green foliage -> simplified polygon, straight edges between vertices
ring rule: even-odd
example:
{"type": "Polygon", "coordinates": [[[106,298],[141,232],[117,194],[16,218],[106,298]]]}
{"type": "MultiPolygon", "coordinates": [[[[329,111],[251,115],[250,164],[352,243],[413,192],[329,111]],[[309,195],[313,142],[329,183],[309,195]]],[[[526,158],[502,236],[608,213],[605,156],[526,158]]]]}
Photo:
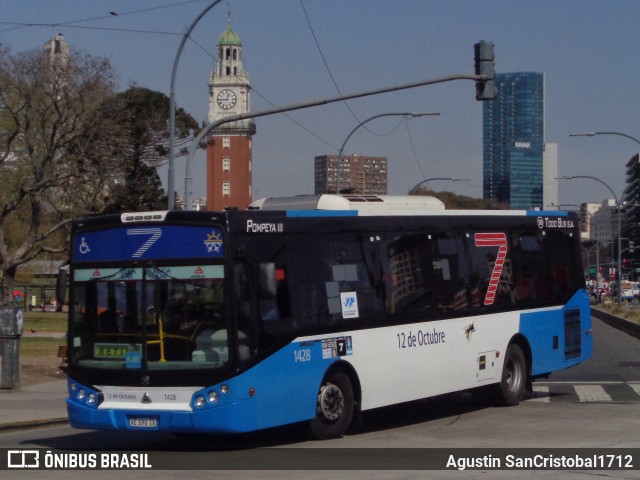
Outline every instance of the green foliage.
{"type": "Polygon", "coordinates": [[[103,187],[105,157],[102,143],[96,139],[103,126],[95,111],[105,97],[111,94],[114,86],[113,73],[107,61],[81,54],[72,54],[62,62],[52,62],[48,56],[37,50],[14,54],[5,47],[0,53],[0,180],[4,183],[0,199],[0,261],[4,275],[10,287],[18,266],[44,253],[62,253],[66,251],[66,229],[71,218],[93,208],[103,187]]]}
{"type": "MultiPolygon", "coordinates": [[[[167,197],[163,190],[156,168],[168,160],[170,131],[168,127],[170,110],[170,102],[168,97],[162,93],[139,87],[134,87],[111,98],[101,106],[101,114],[110,119],[112,170],[118,173],[118,180],[111,188],[105,212],[114,213],[125,211],[142,211],[167,209],[167,197]]],[[[176,114],[176,140],[178,148],[192,141],[198,130],[198,125],[194,118],[179,108],[176,114]]],[[[179,155],[185,150],[179,150],[179,155]]]]}
{"type": "Polygon", "coordinates": [[[436,197],[444,203],[446,209],[486,210],[508,209],[508,205],[500,204],[496,205],[496,203],[492,201],[483,199],[478,199],[466,196],[458,195],[451,192],[436,192],[432,190],[419,188],[414,193],[414,195],[424,195],[436,197]]]}
{"type": "MultiPolygon", "coordinates": [[[[72,218],[98,213],[165,209],[167,203],[156,168],[167,160],[169,133],[169,99],[162,93],[137,87],[115,94],[115,75],[107,60],[73,52],[66,58],[53,61],[42,51],[36,50],[15,54],[0,44],[0,186],[0,263],[5,283],[5,302],[9,301],[9,295],[18,266],[45,254],[50,258],[66,258],[69,228],[72,218]]],[[[177,109],[176,120],[178,155],[182,155],[198,129],[197,121],[181,109],[177,109]]]]}

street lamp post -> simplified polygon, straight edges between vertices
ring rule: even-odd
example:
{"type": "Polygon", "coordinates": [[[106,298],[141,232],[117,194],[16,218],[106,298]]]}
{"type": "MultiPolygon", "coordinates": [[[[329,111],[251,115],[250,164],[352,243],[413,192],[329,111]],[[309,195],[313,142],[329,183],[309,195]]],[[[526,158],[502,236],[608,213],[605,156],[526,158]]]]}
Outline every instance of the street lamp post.
{"type": "Polygon", "coordinates": [[[592,137],[598,135],[615,135],[624,137],[629,139],[639,144],[640,144],[640,140],[630,135],[621,132],[611,131],[604,131],[600,132],[593,132],[573,133],[568,136],[575,137],[592,137]]]}
{"type": "Polygon", "coordinates": [[[622,279],[621,242],[621,212],[622,206],[616,194],[608,184],[596,177],[584,175],[579,175],[577,176],[566,176],[557,178],[555,179],[561,180],[584,179],[590,179],[598,182],[607,188],[613,196],[616,203],[617,211],[617,230],[618,242],[617,275],[618,279],[617,284],[617,300],[620,305],[621,301],[621,283],[622,279]]]}
{"type": "Polygon", "coordinates": [[[384,113],[372,116],[362,121],[354,128],[350,132],[345,139],[339,151],[337,160],[336,171],[336,194],[340,194],[339,184],[340,182],[340,178],[339,173],[343,152],[347,142],[352,135],[362,126],[370,121],[381,117],[390,116],[409,116],[415,118],[425,116],[436,116],[441,114],[439,113],[422,113],[403,112],[399,113],[384,113]]]}
{"type": "Polygon", "coordinates": [[[453,182],[462,181],[469,181],[469,179],[461,179],[453,177],[436,177],[432,178],[426,179],[422,181],[415,185],[409,190],[408,195],[413,195],[416,190],[422,185],[431,181],[441,180],[446,181],[455,181],[453,182]]]}
{"type": "MultiPolygon", "coordinates": [[[[600,131],[596,132],[589,132],[575,133],[568,135],[574,137],[592,137],[598,135],[612,135],[621,136],[631,140],[636,143],[640,145],[640,140],[633,136],[622,132],[612,131],[600,131]]],[[[620,281],[621,279],[621,273],[622,273],[620,269],[621,265],[621,213],[620,215],[621,207],[621,202],[616,201],[618,208],[618,248],[619,252],[618,259],[618,266],[620,274],[620,281]]],[[[618,287],[618,302],[620,302],[621,289],[618,287]]],[[[601,180],[595,179],[595,180],[599,181],[604,184],[601,180]]],[[[607,185],[607,188],[611,189],[607,185]]]]}
{"type": "MultiPolygon", "coordinates": [[[[168,192],[167,196],[168,206],[168,210],[174,210],[174,186],[175,170],[174,166],[175,146],[175,109],[175,86],[178,63],[185,44],[188,39],[191,32],[199,21],[215,6],[223,0],[215,0],[204,9],[196,18],[187,29],[183,35],[174,59],[170,84],[170,96],[169,141],[169,150],[168,173],[167,188],[168,192]]],[[[188,209],[185,204],[185,209],[190,210],[188,209]]]]}

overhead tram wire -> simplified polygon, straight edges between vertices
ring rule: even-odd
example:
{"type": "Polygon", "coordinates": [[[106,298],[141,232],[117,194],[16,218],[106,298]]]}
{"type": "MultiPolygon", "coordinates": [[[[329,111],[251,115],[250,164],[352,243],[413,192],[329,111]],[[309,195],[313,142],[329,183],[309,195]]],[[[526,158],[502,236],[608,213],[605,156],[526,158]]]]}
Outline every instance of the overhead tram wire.
{"type": "MultiPolygon", "coordinates": [[[[318,135],[302,124],[286,112],[283,112],[283,115],[298,126],[319,140],[323,143],[334,149],[338,149],[338,147],[332,144],[318,135]]],[[[211,53],[191,36],[188,36],[189,40],[195,44],[199,48],[216,63],[218,59],[215,55],[211,53]]],[[[268,99],[252,86],[251,91],[269,105],[276,108],[276,105],[268,99]]]]}
{"type": "MultiPolygon", "coordinates": [[[[334,149],[338,150],[340,148],[321,137],[302,124],[294,118],[289,114],[285,112],[281,112],[285,117],[291,121],[311,135],[323,143],[334,149]]],[[[277,106],[257,91],[252,87],[251,89],[255,94],[272,107],[276,108],[277,106]]]]}
{"type": "MultiPolygon", "coordinates": [[[[0,30],[1,33],[23,27],[63,27],[71,29],[98,30],[131,33],[153,34],[158,35],[178,36],[183,34],[182,33],[170,32],[165,31],[145,30],[132,29],[109,27],[101,27],[89,26],[73,25],[54,23],[25,23],[18,27],[4,30],[0,30]]],[[[5,24],[11,24],[15,22],[4,22],[0,21],[0,25],[5,24]]]]}
{"type": "MultiPolygon", "coordinates": [[[[309,28],[317,49],[324,64],[327,72],[335,87],[337,92],[341,95],[343,94],[330,68],[322,50],[312,25],[306,9],[303,0],[299,1],[309,28]]],[[[398,127],[393,128],[391,131],[384,133],[378,133],[369,129],[365,124],[362,128],[372,135],[382,137],[389,135],[398,129],[398,127]]],[[[417,164],[423,179],[426,177],[418,160],[413,142],[409,133],[411,147],[417,164]]],[[[356,121],[361,123],[360,119],[351,108],[348,102],[346,99],[343,103],[356,121]]],[[[400,122],[404,121],[409,131],[407,122],[408,120],[405,116],[400,122]]]]}
{"type": "Polygon", "coordinates": [[[73,24],[106,19],[111,19],[115,17],[120,17],[152,11],[181,6],[191,3],[201,2],[204,0],[186,0],[184,1],[170,4],[162,5],[124,12],[110,12],[106,15],[81,19],[62,22],[48,23],[8,22],[0,22],[0,24],[12,24],[17,26],[15,28],[39,26],[53,27],[64,26],[72,26],[73,24]]]}
{"type": "MultiPolygon", "coordinates": [[[[343,97],[343,94],[335,79],[333,75],[326,59],[320,46],[316,35],[303,2],[303,0],[299,0],[308,25],[315,43],[317,49],[324,64],[328,74],[332,81],[339,95],[343,97]]],[[[344,101],[343,103],[356,121],[360,123],[361,120],[355,113],[351,108],[347,101],[344,101]]],[[[378,136],[385,136],[389,133],[383,134],[379,134],[371,130],[365,126],[362,128],[373,135],[378,136]]]]}
{"type": "MultiPolygon", "coordinates": [[[[308,133],[327,145],[332,148],[337,149],[339,148],[328,141],[322,138],[318,135],[302,124],[286,112],[283,112],[283,115],[308,133]]],[[[218,58],[213,54],[212,54],[204,47],[190,36],[189,35],[189,40],[195,44],[199,48],[216,63],[218,58]]],[[[276,105],[270,101],[268,99],[252,86],[251,91],[269,105],[276,108],[276,105]]]]}
{"type": "MultiPolygon", "coordinates": [[[[78,23],[86,21],[107,18],[114,18],[111,15],[103,17],[95,17],[91,19],[78,20],[64,23],[26,23],[6,22],[0,21],[0,25],[15,25],[14,27],[4,30],[0,30],[0,33],[21,28],[32,27],[51,27],[64,26],[68,28],[100,30],[133,33],[153,34],[179,36],[184,33],[157,31],[128,29],[108,27],[101,27],[72,25],[72,23],[78,23]]],[[[320,141],[330,147],[337,150],[339,147],[324,139],[287,113],[282,114],[295,124],[320,141]]],[[[215,61],[217,61],[217,57],[208,51],[189,35],[189,40],[193,43],[207,55],[215,61]]],[[[252,91],[270,106],[275,107],[276,105],[270,101],[252,86],[252,91]]],[[[173,4],[163,7],[156,7],[146,10],[154,10],[180,4],[173,4]]],[[[137,13],[145,10],[139,10],[117,15],[119,16],[132,13],[137,13]]],[[[186,4],[191,2],[182,2],[186,4]]],[[[202,1],[200,0],[191,0],[194,1],[202,1]]]]}
{"type": "Polygon", "coordinates": [[[408,120],[410,120],[406,117],[403,117],[403,118],[409,139],[409,141],[414,157],[415,160],[421,173],[423,179],[427,179],[421,165],[418,159],[417,153],[415,149],[415,146],[413,142],[410,130],[408,126],[408,120]]]}
{"type": "MultiPolygon", "coordinates": [[[[334,149],[338,149],[338,147],[332,144],[315,133],[301,123],[286,112],[281,113],[288,119],[311,135],[323,143],[334,149]]],[[[217,62],[217,57],[209,52],[206,48],[201,45],[190,36],[189,35],[189,40],[195,44],[208,56],[213,59],[214,63],[217,62]]],[[[252,86],[251,91],[269,105],[276,108],[276,105],[268,99],[252,86]]]]}
{"type": "MultiPolygon", "coordinates": [[[[63,26],[67,28],[112,31],[117,32],[151,34],[175,36],[183,35],[183,32],[176,32],[145,30],[110,27],[104,27],[76,25],[75,24],[91,21],[116,18],[128,15],[143,13],[149,11],[184,5],[184,4],[201,2],[203,0],[189,0],[187,1],[125,12],[117,12],[117,15],[110,14],[99,17],[94,17],[63,22],[41,23],[28,23],[0,21],[0,25],[12,25],[12,27],[4,30],[0,30],[0,33],[7,31],[23,28],[42,27],[56,27],[63,26]]],[[[287,113],[283,113],[285,117],[314,137],[318,140],[330,147],[337,150],[339,147],[324,139],[287,113]]],[[[188,40],[192,42],[215,62],[218,58],[211,53],[190,35],[188,40]]],[[[270,106],[275,107],[276,105],[270,101],[256,89],[252,87],[253,92],[270,106]]]]}
{"type": "MultiPolygon", "coordinates": [[[[189,3],[195,3],[202,0],[189,0],[187,1],[160,6],[120,13],[116,12],[111,12],[107,15],[100,17],[96,17],[65,22],[49,23],[28,23],[6,22],[0,21],[0,25],[13,25],[10,29],[0,30],[0,34],[5,31],[17,30],[21,28],[42,27],[49,27],[53,28],[63,26],[67,28],[98,30],[137,33],[166,35],[179,36],[184,34],[180,33],[157,31],[151,31],[106,27],[97,27],[74,25],[74,24],[97,20],[110,19],[139,13],[182,5],[189,3]]],[[[282,112],[288,119],[319,140],[332,148],[337,149],[338,147],[325,140],[285,112],[282,112]]],[[[216,57],[212,55],[189,35],[187,39],[193,42],[216,62],[216,57]]],[[[258,92],[255,88],[251,88],[255,93],[267,103],[274,108],[275,105],[258,92]]]]}

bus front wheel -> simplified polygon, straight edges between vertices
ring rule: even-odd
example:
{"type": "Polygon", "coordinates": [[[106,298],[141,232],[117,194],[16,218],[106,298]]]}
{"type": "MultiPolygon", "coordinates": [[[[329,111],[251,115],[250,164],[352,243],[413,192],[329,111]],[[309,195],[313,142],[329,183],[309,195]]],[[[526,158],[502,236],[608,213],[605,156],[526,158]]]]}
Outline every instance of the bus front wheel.
{"type": "Polygon", "coordinates": [[[354,400],[353,387],[350,379],[345,373],[337,372],[326,378],[321,387],[317,398],[316,417],[310,422],[310,430],[312,435],[318,439],[325,439],[341,437],[347,429],[352,421],[354,408],[354,400]]]}

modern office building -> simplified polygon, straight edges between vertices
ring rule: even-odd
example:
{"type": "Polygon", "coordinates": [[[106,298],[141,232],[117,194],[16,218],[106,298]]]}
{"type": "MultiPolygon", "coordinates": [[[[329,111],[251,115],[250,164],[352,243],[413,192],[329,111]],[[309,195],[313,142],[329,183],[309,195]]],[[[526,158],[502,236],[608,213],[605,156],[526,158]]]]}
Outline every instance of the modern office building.
{"type": "Polygon", "coordinates": [[[552,205],[558,205],[559,203],[558,174],[558,143],[544,143],[543,162],[543,205],[545,209],[549,208],[552,205]]]}
{"type": "Polygon", "coordinates": [[[543,194],[544,118],[544,77],[542,73],[523,72],[517,73],[498,74],[495,81],[497,92],[495,100],[483,102],[483,198],[509,204],[510,208],[515,209],[544,208],[543,194]]]}
{"type": "Polygon", "coordinates": [[[630,158],[626,165],[626,184],[623,196],[624,207],[623,211],[622,236],[633,242],[634,248],[632,253],[636,256],[636,245],[640,246],[640,153],[630,158]]]}
{"type": "Polygon", "coordinates": [[[598,209],[591,215],[590,230],[590,239],[604,245],[613,243],[617,238],[617,227],[618,211],[615,199],[608,199],[601,202],[598,209]]]}
{"type": "Polygon", "coordinates": [[[315,156],[315,194],[330,193],[336,193],[337,189],[344,193],[383,195],[387,195],[387,157],[374,157],[359,155],[340,156],[334,155],[315,156]]]}

